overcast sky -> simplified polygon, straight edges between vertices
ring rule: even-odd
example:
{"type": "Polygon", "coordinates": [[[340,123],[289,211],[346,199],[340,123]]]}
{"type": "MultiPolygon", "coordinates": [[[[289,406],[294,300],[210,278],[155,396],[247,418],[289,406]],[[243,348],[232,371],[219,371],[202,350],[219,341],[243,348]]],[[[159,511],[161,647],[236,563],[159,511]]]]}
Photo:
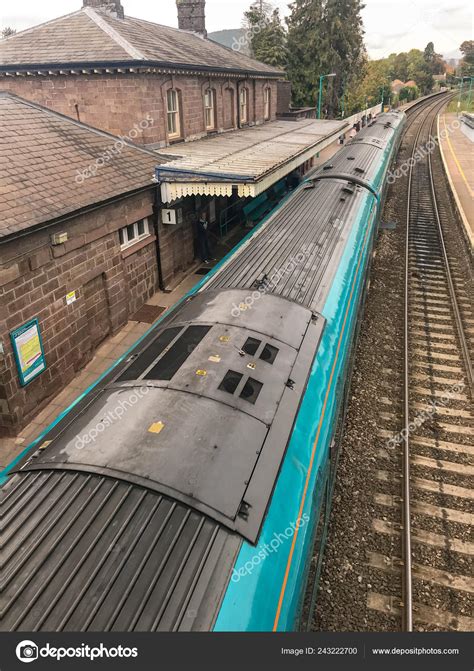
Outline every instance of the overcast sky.
{"type": "MultiPolygon", "coordinates": [[[[462,0],[445,0],[441,2],[434,0],[366,0],[366,7],[363,13],[368,50],[371,58],[381,58],[393,52],[407,51],[411,48],[423,48],[430,41],[434,41],[436,50],[446,56],[456,56],[458,48],[462,41],[472,38],[472,13],[469,2],[462,0]]],[[[77,10],[82,5],[82,0],[16,0],[12,2],[4,0],[0,12],[0,25],[13,27],[20,30],[77,10]]],[[[250,5],[250,0],[206,0],[207,30],[212,31],[240,27],[243,11],[250,5]]],[[[126,14],[171,26],[177,25],[175,0],[122,0],[126,14]]],[[[283,15],[288,15],[288,0],[275,0],[273,4],[279,7],[283,15]]]]}

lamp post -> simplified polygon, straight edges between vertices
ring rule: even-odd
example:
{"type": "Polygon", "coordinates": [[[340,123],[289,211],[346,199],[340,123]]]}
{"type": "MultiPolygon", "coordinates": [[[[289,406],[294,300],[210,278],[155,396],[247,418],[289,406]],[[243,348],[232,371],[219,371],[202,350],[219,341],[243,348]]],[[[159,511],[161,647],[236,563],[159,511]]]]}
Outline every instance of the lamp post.
{"type": "Polygon", "coordinates": [[[472,88],[472,84],[474,77],[471,76],[470,79],[469,89],[468,96],[467,111],[470,112],[471,100],[472,88]]]}
{"type": "Polygon", "coordinates": [[[319,78],[319,87],[318,108],[318,117],[316,118],[320,119],[321,117],[322,94],[322,87],[324,78],[331,78],[336,76],[336,73],[332,73],[325,75],[321,75],[319,78]]]}
{"type": "Polygon", "coordinates": [[[459,99],[457,105],[458,113],[458,115],[461,107],[462,95],[464,80],[464,76],[463,76],[459,79],[461,79],[460,84],[459,99]]]}
{"type": "Polygon", "coordinates": [[[345,117],[345,98],[346,86],[346,82],[347,81],[343,80],[342,99],[342,103],[341,116],[343,120],[345,117]]]}

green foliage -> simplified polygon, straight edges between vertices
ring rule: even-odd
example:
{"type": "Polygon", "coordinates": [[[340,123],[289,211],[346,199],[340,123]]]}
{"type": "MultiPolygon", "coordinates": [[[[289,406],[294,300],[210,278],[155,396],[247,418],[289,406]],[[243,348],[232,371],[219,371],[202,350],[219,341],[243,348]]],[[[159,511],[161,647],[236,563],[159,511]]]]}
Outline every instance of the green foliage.
{"type": "Polygon", "coordinates": [[[463,55],[463,58],[460,64],[460,76],[474,76],[474,40],[469,40],[463,42],[460,46],[460,50],[463,55]]]}
{"type": "Polygon", "coordinates": [[[10,27],[6,27],[1,30],[1,39],[6,38],[16,34],[17,30],[10,27]]]}
{"type": "Polygon", "coordinates": [[[398,95],[399,102],[401,103],[405,102],[409,102],[416,99],[419,95],[419,91],[418,87],[404,86],[400,91],[398,95]]]}
{"type": "Polygon", "coordinates": [[[445,70],[445,64],[441,55],[437,54],[435,51],[433,42],[429,42],[426,47],[424,51],[423,56],[425,62],[428,68],[432,75],[436,75],[443,74],[445,70]]]}
{"type": "Polygon", "coordinates": [[[290,5],[291,13],[288,19],[288,50],[289,54],[288,75],[292,83],[294,103],[299,106],[314,106],[319,94],[319,76],[335,72],[337,77],[324,81],[324,108],[327,115],[333,116],[337,115],[342,105],[344,91],[348,91],[353,80],[364,68],[366,60],[361,13],[363,6],[361,0],[294,0],[290,5]]]}
{"type": "Polygon", "coordinates": [[[384,104],[395,104],[412,100],[431,91],[434,84],[433,74],[441,74],[445,69],[445,64],[439,55],[435,53],[434,43],[429,43],[423,52],[417,49],[413,49],[406,53],[390,54],[387,58],[368,62],[364,70],[351,82],[351,86],[346,96],[346,116],[366,107],[376,105],[382,98],[382,90],[384,94],[384,104]],[[403,87],[397,95],[391,93],[391,82],[397,79],[403,82],[414,81],[416,86],[403,87]]]}
{"type": "Polygon", "coordinates": [[[282,24],[278,9],[273,9],[270,3],[262,2],[254,2],[244,15],[245,19],[244,25],[250,37],[250,43],[252,56],[258,60],[269,65],[281,68],[286,68],[288,58],[287,49],[287,37],[285,29],[282,24]]]}
{"type": "Polygon", "coordinates": [[[323,66],[323,32],[322,28],[323,12],[323,0],[296,0],[290,5],[291,13],[287,20],[288,30],[288,76],[292,84],[293,98],[294,104],[298,106],[315,106],[320,74],[324,73],[323,66]]]}

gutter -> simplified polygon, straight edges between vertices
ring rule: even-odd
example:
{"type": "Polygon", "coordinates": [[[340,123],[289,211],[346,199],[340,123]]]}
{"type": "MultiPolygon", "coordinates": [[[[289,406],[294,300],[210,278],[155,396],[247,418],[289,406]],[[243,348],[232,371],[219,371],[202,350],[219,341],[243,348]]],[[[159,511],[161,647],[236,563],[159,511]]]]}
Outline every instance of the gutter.
{"type": "Polygon", "coordinates": [[[201,65],[183,63],[179,64],[167,61],[143,61],[132,60],[128,61],[114,61],[70,62],[62,62],[20,64],[0,65],[0,73],[15,75],[16,73],[23,72],[32,74],[32,71],[37,71],[41,74],[49,74],[43,71],[52,70],[97,69],[105,69],[114,70],[122,68],[130,68],[134,70],[138,70],[144,68],[151,68],[166,69],[167,73],[171,70],[179,72],[184,71],[226,74],[234,74],[248,78],[257,77],[262,77],[280,79],[286,75],[283,71],[268,71],[248,70],[236,68],[229,68],[201,65]]]}
{"type": "Polygon", "coordinates": [[[0,245],[8,243],[16,239],[24,238],[32,233],[41,231],[70,220],[77,217],[97,210],[107,206],[112,203],[119,202],[129,197],[146,191],[154,187],[152,185],[149,185],[121,194],[95,204],[83,207],[61,216],[26,228],[14,233],[0,237],[0,245]]]}

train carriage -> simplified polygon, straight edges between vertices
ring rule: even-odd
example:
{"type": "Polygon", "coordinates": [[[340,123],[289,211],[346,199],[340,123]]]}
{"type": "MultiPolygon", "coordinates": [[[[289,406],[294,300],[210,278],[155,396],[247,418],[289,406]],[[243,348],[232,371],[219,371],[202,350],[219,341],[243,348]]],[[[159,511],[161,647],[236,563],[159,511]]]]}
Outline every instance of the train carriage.
{"type": "Polygon", "coordinates": [[[40,443],[12,468],[2,491],[4,569],[0,628],[8,630],[75,631],[250,631],[293,630],[299,627],[312,556],[318,556],[312,582],[317,584],[338,457],[338,433],[350,376],[351,357],[367,279],[372,246],[379,221],[387,174],[401,136],[404,114],[381,114],[299,187],[91,389],[42,438],[40,443]]]}

